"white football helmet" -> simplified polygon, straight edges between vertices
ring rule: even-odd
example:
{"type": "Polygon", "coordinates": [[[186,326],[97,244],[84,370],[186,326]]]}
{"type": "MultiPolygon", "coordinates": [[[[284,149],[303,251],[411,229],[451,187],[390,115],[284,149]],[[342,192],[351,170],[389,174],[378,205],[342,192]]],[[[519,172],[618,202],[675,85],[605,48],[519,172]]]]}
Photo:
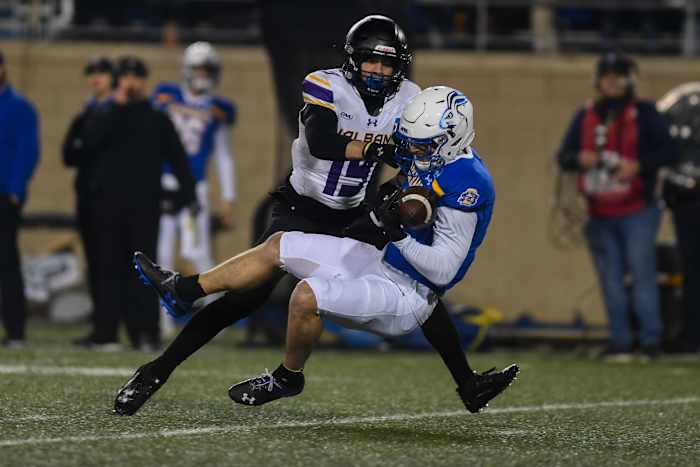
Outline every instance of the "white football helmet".
{"type": "Polygon", "coordinates": [[[397,154],[402,161],[414,164],[417,170],[435,172],[460,155],[466,153],[475,136],[472,104],[464,94],[452,88],[444,86],[437,86],[424,89],[409,101],[398,120],[394,133],[394,139],[397,145],[397,154]]]}
{"type": "Polygon", "coordinates": [[[197,94],[207,93],[214,89],[218,83],[220,70],[220,60],[218,54],[210,43],[206,42],[195,42],[187,47],[183,56],[183,62],[182,73],[184,81],[190,90],[197,94]],[[200,67],[206,70],[206,76],[198,76],[194,71],[200,67]]]}

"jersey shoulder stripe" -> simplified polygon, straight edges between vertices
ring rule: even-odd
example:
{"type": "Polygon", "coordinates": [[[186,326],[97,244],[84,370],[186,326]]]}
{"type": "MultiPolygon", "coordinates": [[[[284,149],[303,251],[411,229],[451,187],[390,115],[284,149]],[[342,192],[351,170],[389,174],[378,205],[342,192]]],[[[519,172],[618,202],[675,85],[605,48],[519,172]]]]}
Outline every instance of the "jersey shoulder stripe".
{"type": "Polygon", "coordinates": [[[333,89],[331,82],[319,71],[315,71],[306,76],[302,84],[302,94],[304,102],[309,104],[318,105],[334,110],[335,108],[333,89]]]}

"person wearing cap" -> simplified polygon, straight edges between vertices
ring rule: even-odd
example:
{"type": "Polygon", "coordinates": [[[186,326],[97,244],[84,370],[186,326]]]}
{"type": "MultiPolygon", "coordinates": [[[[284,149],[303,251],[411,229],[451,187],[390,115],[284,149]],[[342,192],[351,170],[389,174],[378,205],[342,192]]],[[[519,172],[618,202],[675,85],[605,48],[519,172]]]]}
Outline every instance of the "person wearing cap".
{"type": "MultiPolygon", "coordinates": [[[[105,57],[97,57],[89,61],[83,70],[90,93],[90,97],[81,110],[71,122],[62,146],[62,155],[65,166],[76,168],[76,176],[74,182],[76,197],[76,216],[77,226],[83,245],[86,261],[86,275],[90,294],[94,308],[97,302],[96,295],[98,251],[96,247],[96,240],[99,230],[91,215],[91,203],[92,199],[88,187],[91,178],[95,157],[95,153],[86,153],[83,149],[82,131],[86,120],[91,112],[98,106],[111,102],[111,96],[114,83],[114,68],[110,59],[105,57]]],[[[91,335],[74,341],[77,345],[85,345],[91,341],[91,335]]]]}
{"type": "Polygon", "coordinates": [[[156,255],[161,193],[160,179],[163,165],[168,163],[178,181],[183,205],[195,205],[194,179],[190,174],[185,152],[175,128],[167,115],[153,108],[146,92],[148,69],[142,60],[133,56],[124,56],[115,61],[116,85],[111,102],[95,107],[86,120],[82,133],[83,150],[88,154],[95,154],[87,189],[92,200],[91,215],[99,229],[96,238],[98,259],[95,314],[92,333],[83,345],[89,348],[107,350],[118,348],[118,331],[120,320],[125,322],[129,339],[134,347],[147,351],[153,350],[159,346],[159,320],[157,298],[138,283],[130,262],[132,253],[138,249],[156,255]]]}
{"type": "Polygon", "coordinates": [[[662,166],[674,163],[678,156],[666,123],[657,111],[653,102],[637,99],[635,82],[637,68],[634,61],[620,53],[610,52],[603,55],[597,63],[595,78],[596,97],[576,112],[557,154],[558,162],[562,170],[578,173],[578,188],[587,201],[589,219],[585,227],[585,233],[602,292],[609,323],[609,343],[602,356],[608,362],[627,362],[633,359],[634,337],[630,326],[628,313],[631,305],[639,323],[639,341],[643,361],[656,357],[660,351],[662,332],[659,292],[656,280],[656,237],[660,221],[660,212],[654,194],[657,171],[662,166]],[[633,278],[629,296],[625,283],[626,272],[633,278]]]}
{"type": "Polygon", "coordinates": [[[17,236],[21,218],[21,210],[27,198],[28,185],[37,165],[40,153],[38,119],[37,113],[32,104],[8,83],[6,66],[3,54],[0,51],[0,310],[6,334],[1,344],[7,348],[22,348],[25,344],[26,302],[20,266],[17,236]]]}

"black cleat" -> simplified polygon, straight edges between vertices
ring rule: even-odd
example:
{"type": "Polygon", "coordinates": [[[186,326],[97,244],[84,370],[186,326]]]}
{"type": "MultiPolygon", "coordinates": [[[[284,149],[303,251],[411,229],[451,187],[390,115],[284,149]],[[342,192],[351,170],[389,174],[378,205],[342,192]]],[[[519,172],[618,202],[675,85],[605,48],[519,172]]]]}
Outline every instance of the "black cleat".
{"type": "Polygon", "coordinates": [[[140,367],[126,384],[120,388],[114,403],[114,412],[120,415],[125,415],[130,416],[136,413],[145,402],[165,383],[166,379],[159,378],[152,374],[151,369],[152,363],[148,363],[140,367]]]}
{"type": "Polygon", "coordinates": [[[180,298],[176,292],[175,285],[181,276],[179,273],[162,268],[152,261],[143,253],[138,251],[134,253],[132,260],[134,267],[143,283],[153,288],[159,295],[161,304],[163,305],[169,314],[175,317],[180,317],[191,313],[193,304],[180,298]]]}
{"type": "Polygon", "coordinates": [[[243,405],[254,406],[258,406],[285,397],[289,397],[297,395],[303,391],[304,385],[304,377],[301,372],[297,382],[287,378],[272,374],[266,369],[260,376],[243,381],[232,386],[229,390],[229,397],[235,402],[243,405]]]}
{"type": "Polygon", "coordinates": [[[494,372],[495,368],[480,374],[476,372],[474,378],[462,387],[457,388],[457,392],[468,410],[472,413],[477,413],[487,406],[490,401],[506,389],[516,378],[519,372],[519,368],[515,363],[498,372],[494,372]]]}

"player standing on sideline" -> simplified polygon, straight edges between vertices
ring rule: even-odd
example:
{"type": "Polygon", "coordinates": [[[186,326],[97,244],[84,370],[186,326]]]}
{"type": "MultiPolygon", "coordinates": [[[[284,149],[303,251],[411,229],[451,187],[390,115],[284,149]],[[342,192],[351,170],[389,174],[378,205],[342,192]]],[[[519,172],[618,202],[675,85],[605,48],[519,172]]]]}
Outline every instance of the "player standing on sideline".
{"type": "MultiPolygon", "coordinates": [[[[90,185],[93,175],[94,164],[97,154],[85,153],[82,133],[85,122],[89,117],[90,113],[100,106],[112,102],[111,94],[116,81],[112,61],[105,57],[99,57],[89,61],[84,70],[91,96],[79,114],[74,118],[69,127],[62,146],[63,163],[68,167],[75,167],[77,172],[74,182],[76,197],[76,216],[77,226],[83,245],[86,263],[86,273],[93,309],[93,317],[98,314],[94,311],[98,300],[96,296],[97,288],[98,259],[97,238],[100,228],[96,226],[92,214],[92,206],[93,198],[90,192],[90,185]]],[[[93,336],[89,335],[74,341],[76,345],[89,346],[93,336]]]]}
{"type": "MultiPolygon", "coordinates": [[[[368,16],[351,27],[346,37],[345,62],[341,68],[311,72],[303,82],[303,96],[306,104],[300,113],[299,136],[292,145],[293,172],[286,183],[274,194],[273,223],[260,241],[279,231],[296,231],[342,236],[348,226],[365,215],[366,211],[361,203],[365,197],[367,183],[379,161],[398,167],[394,155],[395,145],[389,144],[395,121],[408,101],[419,92],[418,86],[405,78],[405,72],[412,59],[404,34],[393,20],[382,16],[368,16]]],[[[244,291],[230,291],[195,314],[161,356],[141,367],[125,387],[132,391],[133,398],[118,408],[120,414],[134,414],[167,379],[176,367],[215,336],[224,328],[256,311],[267,299],[284,272],[278,271],[263,282],[244,291]]],[[[421,327],[425,335],[447,365],[460,390],[470,385],[474,375],[465,358],[457,332],[443,304],[439,301],[436,310],[421,327]]],[[[198,276],[183,277],[172,275],[173,283],[177,284],[177,297],[165,298],[164,303],[174,315],[182,315],[191,312],[191,303],[205,295],[196,281],[198,276]]]]}
{"type": "Polygon", "coordinates": [[[21,219],[21,211],[27,196],[27,186],[37,165],[40,153],[38,116],[34,107],[27,99],[12,88],[8,82],[4,56],[0,51],[0,142],[0,221],[0,311],[7,336],[1,341],[4,348],[22,348],[25,344],[26,303],[17,242],[17,233],[21,219]]]}
{"type": "Polygon", "coordinates": [[[134,280],[129,261],[130,253],[138,246],[156,254],[161,193],[160,181],[163,164],[170,163],[182,188],[182,198],[196,208],[194,181],[188,169],[186,155],[172,122],[161,112],[154,109],[146,94],[148,71],[146,64],[138,57],[125,56],[116,61],[117,85],[112,103],[100,106],[86,120],[83,132],[83,145],[86,153],[96,154],[93,176],[90,181],[90,195],[92,199],[92,215],[100,230],[97,240],[98,256],[98,300],[91,338],[85,346],[97,350],[114,350],[119,348],[118,333],[120,320],[125,322],[129,339],[134,347],[151,353],[160,347],[160,335],[157,299],[142,292],[140,285],[134,280]]]}
{"type": "MultiPolygon", "coordinates": [[[[235,222],[234,213],[235,185],[234,164],[229,143],[230,130],[235,121],[236,111],[234,104],[228,99],[212,94],[219,81],[220,73],[220,59],[214,48],[208,42],[196,42],[186,48],[183,58],[182,73],[183,81],[180,85],[173,83],[159,83],[153,94],[154,104],[166,112],[172,120],[187,153],[190,170],[196,181],[197,200],[201,208],[193,223],[190,214],[177,200],[179,185],[169,166],[165,170],[162,180],[164,194],[163,211],[160,220],[157,258],[159,263],[169,269],[175,266],[175,246],[179,236],[181,256],[192,262],[197,272],[205,271],[213,266],[210,229],[210,213],[206,177],[209,158],[214,155],[217,165],[223,207],[223,220],[226,227],[232,228],[235,222]]],[[[173,332],[172,323],[167,318],[164,322],[164,330],[166,334],[173,332]]]]}
{"type": "MultiPolygon", "coordinates": [[[[474,137],[472,105],[461,92],[443,86],[426,89],[410,101],[403,112],[395,136],[399,153],[406,162],[402,170],[405,176],[401,187],[361,221],[375,229],[376,235],[386,239],[389,244],[381,250],[356,239],[298,232],[275,233],[259,246],[238,255],[193,279],[203,294],[254,288],[284,270],[300,279],[290,299],[285,359],[272,374],[266,371],[258,377],[241,382],[230,388],[229,395],[235,402],[247,405],[261,405],[270,401],[299,394],[304,388],[303,368],[322,329],[321,315],[344,326],[391,336],[406,334],[427,321],[436,306],[438,297],[462,280],[475,257],[476,251],[484,239],[492,216],[495,194],[491,177],[482,161],[470,145],[474,137]],[[403,230],[395,203],[404,188],[414,185],[425,187],[438,197],[435,224],[418,230],[403,230]]],[[[475,413],[509,386],[518,373],[518,365],[512,365],[502,371],[483,375],[474,374],[469,385],[460,389],[460,396],[469,410],[475,413]]],[[[170,300],[173,307],[187,307],[178,297],[178,275],[159,269],[137,252],[136,265],[164,300],[170,300]]],[[[121,390],[114,404],[118,413],[129,414],[143,396],[136,377],[121,390]]]]}

